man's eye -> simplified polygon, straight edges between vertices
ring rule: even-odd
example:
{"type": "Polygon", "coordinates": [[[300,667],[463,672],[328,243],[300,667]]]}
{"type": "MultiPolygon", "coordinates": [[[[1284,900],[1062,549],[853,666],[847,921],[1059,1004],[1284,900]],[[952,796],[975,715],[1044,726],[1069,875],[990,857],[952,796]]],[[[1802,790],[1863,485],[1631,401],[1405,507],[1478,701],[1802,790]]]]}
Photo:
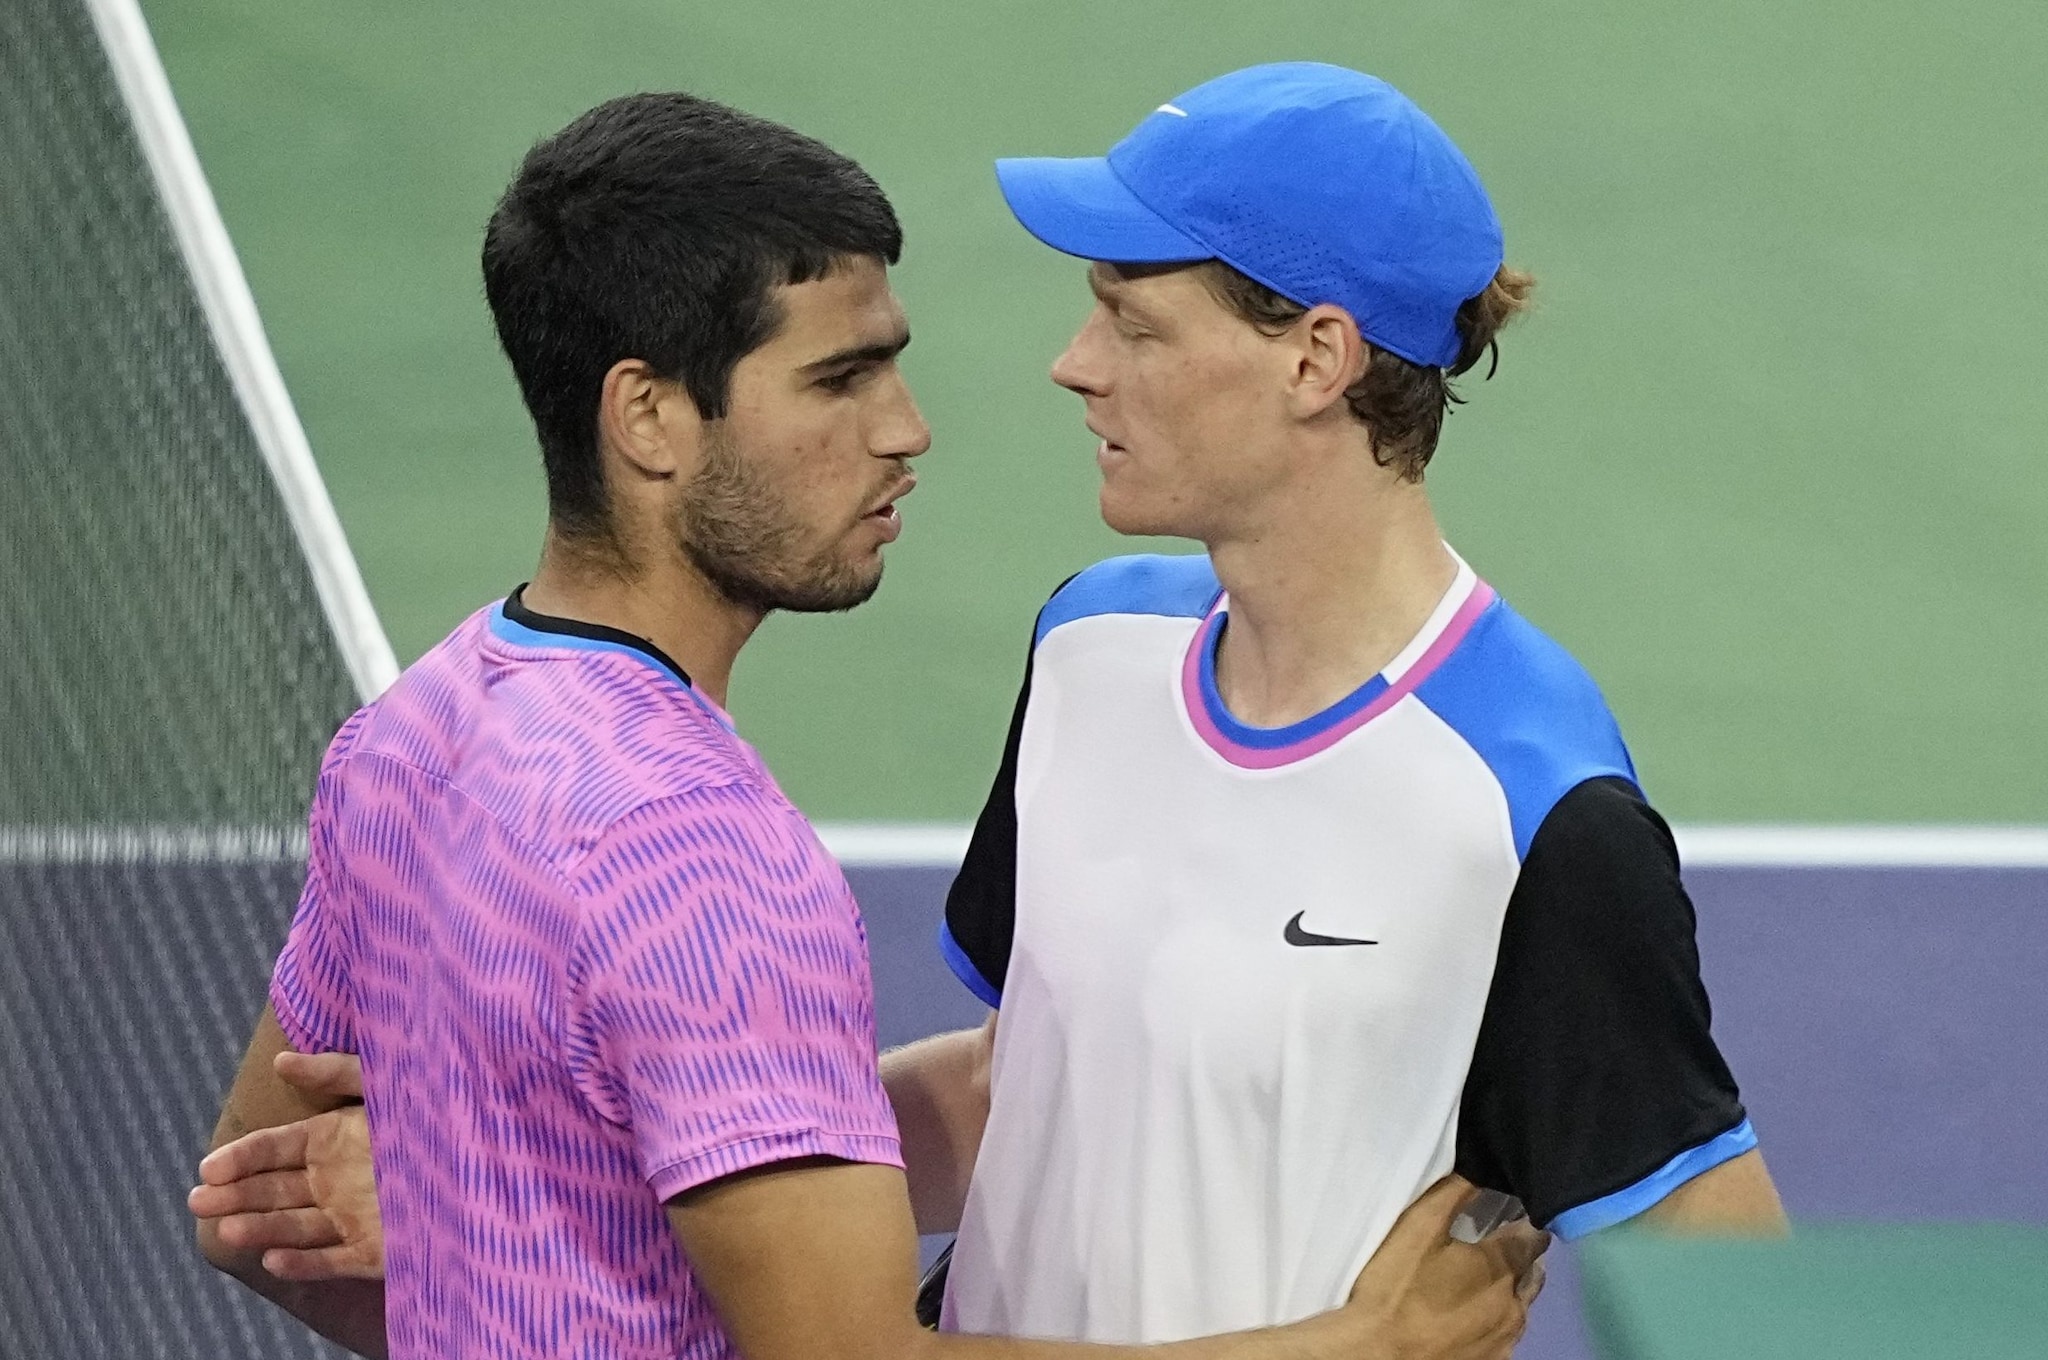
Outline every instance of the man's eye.
{"type": "Polygon", "coordinates": [[[846,393],[864,377],[871,370],[870,366],[863,365],[829,375],[818,380],[816,385],[829,393],[840,394],[846,393]]]}

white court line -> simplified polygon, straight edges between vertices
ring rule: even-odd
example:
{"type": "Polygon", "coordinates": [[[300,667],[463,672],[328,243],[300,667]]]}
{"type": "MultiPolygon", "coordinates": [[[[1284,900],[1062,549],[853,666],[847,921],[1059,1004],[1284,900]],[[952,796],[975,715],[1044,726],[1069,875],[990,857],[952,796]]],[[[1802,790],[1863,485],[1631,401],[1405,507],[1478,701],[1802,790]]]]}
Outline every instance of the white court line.
{"type": "MultiPolygon", "coordinates": [[[[1695,825],[1675,828],[1683,861],[1692,868],[1775,867],[1798,868],[2048,868],[2048,826],[1899,826],[1695,825]]],[[[0,863],[134,863],[283,862],[304,859],[307,833],[294,825],[146,825],[0,826],[0,863]]],[[[820,838],[842,865],[851,868],[951,869],[959,864],[971,833],[964,823],[820,823],[820,838]]]]}
{"type": "Polygon", "coordinates": [[[358,693],[368,702],[394,680],[399,670],[325,487],[269,344],[249,286],[180,114],[137,0],[86,0],[106,52],[216,344],[302,548],[317,593],[358,693]]]}
{"type": "Polygon", "coordinates": [[[142,863],[297,862],[306,857],[307,833],[302,826],[141,824],[137,825],[0,826],[0,863],[142,863]]]}
{"type": "Polygon", "coordinates": [[[1674,826],[1682,863],[1690,867],[1912,868],[1925,867],[2048,868],[2048,827],[2006,826],[1853,825],[1833,826],[1767,825],[1674,826]]]}
{"type": "Polygon", "coordinates": [[[816,823],[816,830],[829,851],[845,867],[928,867],[954,869],[962,862],[972,829],[965,823],[816,823]]]}
{"type": "MultiPolygon", "coordinates": [[[[2048,868],[2048,827],[1900,825],[1801,826],[1803,825],[1692,825],[1674,828],[1683,862],[1690,867],[1798,867],[1833,868],[1979,867],[2048,868]]],[[[955,867],[963,856],[971,828],[961,823],[820,823],[817,829],[826,846],[846,867],[955,867]]]]}

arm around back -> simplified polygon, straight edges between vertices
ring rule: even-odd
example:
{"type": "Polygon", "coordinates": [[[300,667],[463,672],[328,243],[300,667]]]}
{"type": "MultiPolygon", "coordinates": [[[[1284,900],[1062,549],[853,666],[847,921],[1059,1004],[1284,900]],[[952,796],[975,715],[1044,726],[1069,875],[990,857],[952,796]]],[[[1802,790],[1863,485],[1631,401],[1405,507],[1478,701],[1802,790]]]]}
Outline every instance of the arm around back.
{"type": "Polygon", "coordinates": [[[892,1167],[808,1158],[731,1176],[685,1192],[668,1203],[669,1216],[691,1265],[719,1311],[725,1329],[746,1360],[1202,1360],[1505,1360],[1526,1322],[1526,1304],[1515,1287],[1548,1240],[1530,1231],[1469,1245],[1449,1239],[1450,1222],[1472,1187],[1448,1178],[1411,1207],[1361,1277],[1348,1305],[1295,1324],[1146,1348],[926,1333],[915,1322],[916,1236],[903,1174],[892,1167]]]}
{"type": "Polygon", "coordinates": [[[958,1228],[972,1172],[989,1113],[991,1068],[998,1012],[992,1011],[981,1027],[932,1036],[882,1055],[881,1076],[896,1118],[914,1216],[919,1233],[954,1232],[958,1228]]]}
{"type": "MultiPolygon", "coordinates": [[[[314,1248],[333,1238],[322,1208],[297,1209],[287,1224],[271,1226],[261,1242],[243,1242],[238,1235],[246,1226],[231,1218],[200,1218],[196,1230],[198,1248],[209,1263],[285,1309],[317,1332],[361,1355],[379,1358],[386,1353],[382,1279],[330,1279],[302,1284],[277,1278],[263,1268],[264,1247],[278,1245],[275,1233],[288,1229],[299,1234],[295,1245],[314,1248]]],[[[338,1098],[315,1096],[287,1082],[276,1072],[276,1057],[291,1049],[271,1007],[266,1004],[226,1100],[211,1141],[215,1150],[253,1131],[286,1125],[325,1113],[342,1103],[338,1098]]],[[[304,1203],[309,1197],[301,1193],[293,1202],[304,1203]]]]}

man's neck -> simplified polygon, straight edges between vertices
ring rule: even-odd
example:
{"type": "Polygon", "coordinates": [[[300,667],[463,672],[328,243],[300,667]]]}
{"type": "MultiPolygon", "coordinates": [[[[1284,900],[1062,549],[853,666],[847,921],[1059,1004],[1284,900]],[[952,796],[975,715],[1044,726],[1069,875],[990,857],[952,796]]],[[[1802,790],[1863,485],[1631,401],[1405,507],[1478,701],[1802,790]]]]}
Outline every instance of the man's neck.
{"type": "Polygon", "coordinates": [[[1457,562],[1444,543],[1421,486],[1382,480],[1354,495],[1305,495],[1265,516],[1256,532],[1210,545],[1212,561],[1229,598],[1227,624],[1218,651],[1217,684],[1233,715],[1253,726],[1280,727],[1311,717],[1349,694],[1386,666],[1413,640],[1457,577],[1457,562]]]}
{"type": "Polygon", "coordinates": [[[731,674],[738,653],[763,619],[762,613],[729,602],[677,552],[629,569],[614,553],[590,550],[549,530],[538,567],[522,598],[536,612],[617,629],[652,643],[684,669],[695,688],[725,708],[731,674]]]}

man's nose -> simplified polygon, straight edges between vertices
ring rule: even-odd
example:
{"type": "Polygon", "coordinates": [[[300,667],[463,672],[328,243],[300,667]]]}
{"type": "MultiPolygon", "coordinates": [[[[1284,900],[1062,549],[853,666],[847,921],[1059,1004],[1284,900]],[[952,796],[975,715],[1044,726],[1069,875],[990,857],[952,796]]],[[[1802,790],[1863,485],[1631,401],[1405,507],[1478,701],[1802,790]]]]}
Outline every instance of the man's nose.
{"type": "Polygon", "coordinates": [[[928,451],[931,444],[931,431],[907,385],[899,373],[894,382],[895,391],[871,431],[871,450],[877,457],[914,458],[928,451]]]}
{"type": "Polygon", "coordinates": [[[1100,373],[1097,348],[1092,341],[1097,319],[1091,317],[1055,360],[1050,371],[1050,377],[1057,385],[1085,396],[1102,394],[1106,388],[1100,373]]]}

